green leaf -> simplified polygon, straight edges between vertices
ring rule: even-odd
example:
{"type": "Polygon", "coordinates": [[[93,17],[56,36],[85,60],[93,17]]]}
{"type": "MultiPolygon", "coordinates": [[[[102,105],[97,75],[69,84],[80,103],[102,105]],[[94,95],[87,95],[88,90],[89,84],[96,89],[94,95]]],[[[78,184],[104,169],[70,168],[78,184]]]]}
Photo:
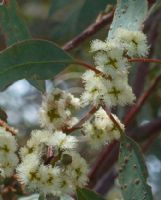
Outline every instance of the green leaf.
{"type": "MultiPolygon", "coordinates": [[[[18,8],[17,4],[15,0],[14,0],[7,2],[7,5],[0,6],[0,11],[1,15],[0,19],[0,23],[2,30],[2,31],[5,35],[6,42],[7,46],[11,45],[15,43],[26,39],[30,39],[31,37],[28,30],[26,25],[21,18],[18,13],[18,8]]],[[[45,82],[42,79],[41,83],[41,87],[40,85],[40,82],[37,82],[37,80],[29,80],[29,83],[33,85],[36,88],[41,91],[44,89],[45,82]]]]}
{"type": "Polygon", "coordinates": [[[46,89],[46,85],[44,80],[33,80],[35,79],[31,80],[28,79],[28,82],[37,89],[43,93],[45,93],[46,89]]]}
{"type": "Polygon", "coordinates": [[[0,15],[1,13],[0,20],[0,25],[2,29],[2,31],[5,35],[7,45],[10,45],[17,42],[22,40],[29,39],[30,37],[30,35],[26,26],[22,19],[19,17],[17,8],[17,4],[15,0],[12,0],[8,2],[7,5],[0,6],[0,15]]]}
{"type": "Polygon", "coordinates": [[[112,39],[115,31],[119,28],[123,28],[134,31],[140,29],[143,21],[144,21],[147,15],[148,8],[148,4],[147,0],[119,0],[117,4],[117,6],[112,24],[111,25],[110,30],[108,34],[108,39],[112,39]]]}
{"type": "Polygon", "coordinates": [[[146,183],[147,179],[147,171],[143,157],[143,156],[139,147],[137,143],[128,137],[126,136],[121,139],[120,149],[119,162],[119,180],[121,187],[124,200],[138,200],[140,199],[151,200],[153,199],[150,186],[146,183]]]}
{"type": "Polygon", "coordinates": [[[78,188],[77,191],[77,200],[104,200],[101,196],[94,192],[90,190],[83,188],[84,189],[78,188]]]}
{"type": "Polygon", "coordinates": [[[99,14],[100,13],[105,10],[105,9],[108,4],[113,4],[117,1],[115,0],[94,0],[96,1],[90,0],[76,0],[78,1],[72,0],[67,0],[69,1],[61,0],[54,0],[53,3],[49,12],[51,16],[51,12],[52,13],[54,14],[52,16],[57,24],[54,28],[53,32],[53,36],[54,40],[60,40],[60,38],[64,38],[65,35],[67,41],[68,40],[78,34],[86,28],[92,23],[96,20],[96,18],[99,14]],[[60,37],[61,34],[63,37],[60,37]]]}
{"type": "Polygon", "coordinates": [[[38,80],[43,80],[51,78],[60,72],[64,69],[65,69],[66,65],[72,62],[73,58],[56,45],[53,43],[48,41],[42,40],[27,40],[18,43],[6,49],[0,53],[0,88],[1,90],[13,83],[13,82],[24,78],[38,80]]]}

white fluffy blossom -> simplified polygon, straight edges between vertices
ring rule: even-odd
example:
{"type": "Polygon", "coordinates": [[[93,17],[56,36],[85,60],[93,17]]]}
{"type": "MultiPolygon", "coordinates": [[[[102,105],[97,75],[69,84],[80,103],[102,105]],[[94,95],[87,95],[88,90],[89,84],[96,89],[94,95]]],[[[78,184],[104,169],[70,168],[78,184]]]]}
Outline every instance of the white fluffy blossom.
{"type": "Polygon", "coordinates": [[[118,48],[117,46],[113,45],[105,52],[100,52],[96,53],[95,58],[94,56],[96,66],[99,66],[96,68],[101,69],[102,69],[103,72],[108,74],[109,75],[114,79],[116,76],[117,75],[126,72],[127,68],[127,58],[126,60],[123,56],[123,50],[118,48]]]}
{"type": "Polygon", "coordinates": [[[48,165],[45,164],[40,156],[34,153],[29,155],[24,158],[22,163],[17,167],[17,176],[19,181],[33,191],[34,190],[39,191],[45,195],[48,194],[52,194],[55,196],[63,196],[66,194],[72,194],[75,190],[77,186],[81,187],[85,186],[88,180],[88,169],[86,161],[77,153],[73,151],[68,151],[71,149],[67,149],[69,150],[62,152],[64,153],[60,156],[67,155],[68,155],[68,158],[72,158],[68,161],[64,162],[60,159],[53,165],[49,163],[48,165]]]}
{"type": "Polygon", "coordinates": [[[92,41],[91,44],[91,50],[92,52],[101,51],[105,51],[107,48],[107,43],[103,41],[96,39],[92,41]]]}
{"type": "Polygon", "coordinates": [[[82,187],[86,185],[88,181],[88,173],[89,171],[87,163],[84,158],[81,157],[80,154],[76,153],[77,152],[73,152],[70,154],[72,158],[72,160],[71,164],[67,165],[65,169],[65,174],[66,172],[67,177],[70,177],[69,178],[73,184],[74,187],[82,187]]]}
{"type": "MultiPolygon", "coordinates": [[[[85,136],[87,139],[87,140],[92,148],[98,148],[104,144],[107,143],[109,143],[115,139],[117,140],[119,139],[121,135],[120,131],[116,125],[113,122],[102,108],[100,108],[95,114],[93,119],[90,121],[88,121],[84,124],[83,129],[82,129],[85,134],[85,136]]],[[[114,114],[113,116],[121,128],[123,130],[124,130],[124,126],[114,114]]]]}
{"type": "Polygon", "coordinates": [[[116,31],[116,35],[115,36],[117,41],[124,47],[127,52],[127,53],[130,57],[137,56],[146,56],[148,53],[149,48],[147,44],[147,39],[145,34],[140,31],[131,31],[126,29],[120,28],[116,31]]]}
{"type": "Polygon", "coordinates": [[[45,146],[48,146],[49,144],[49,142],[53,136],[53,135],[50,131],[46,130],[34,130],[31,132],[31,136],[30,138],[27,142],[25,146],[20,149],[20,153],[21,159],[23,159],[27,156],[32,154],[36,154],[41,155],[43,150],[44,145],[45,146]]]}
{"type": "Polygon", "coordinates": [[[128,84],[127,77],[128,73],[129,65],[127,58],[128,56],[132,57],[133,56],[147,56],[149,48],[147,44],[147,39],[144,33],[140,31],[131,31],[126,29],[118,28],[115,33],[113,39],[104,41],[98,40],[94,40],[91,44],[91,51],[94,52],[94,57],[96,68],[107,76],[112,78],[107,80],[107,79],[101,75],[96,74],[92,71],[93,72],[87,71],[85,72],[82,77],[84,85],[85,90],[81,97],[82,105],[85,106],[90,104],[97,105],[102,101],[109,106],[115,106],[119,105],[123,106],[127,104],[132,104],[135,99],[132,89],[128,84]]]}
{"type": "Polygon", "coordinates": [[[104,101],[108,106],[115,106],[119,105],[123,106],[127,104],[132,104],[135,98],[131,88],[128,84],[128,71],[129,67],[127,59],[124,54],[124,46],[116,40],[115,39],[111,40],[108,40],[104,42],[97,40],[92,42],[91,46],[92,50],[95,54],[94,58],[95,60],[96,68],[106,75],[112,79],[108,79],[99,75],[92,71],[87,70],[83,75],[82,78],[84,85],[85,90],[82,95],[81,98],[82,105],[85,106],[91,104],[97,106],[100,102],[104,101]]]}
{"type": "Polygon", "coordinates": [[[85,89],[81,97],[82,105],[88,105],[92,103],[94,105],[98,105],[102,100],[109,106],[114,106],[119,105],[123,106],[127,104],[131,104],[134,102],[135,98],[134,93],[133,95],[132,89],[128,84],[127,78],[127,74],[123,72],[122,71],[122,75],[115,75],[115,79],[111,81],[105,79],[97,75],[95,75],[95,73],[90,71],[86,71],[82,78],[84,83],[85,89]]]}
{"type": "Polygon", "coordinates": [[[48,194],[52,194],[56,195],[57,193],[55,192],[59,191],[60,175],[60,171],[58,167],[52,167],[52,165],[43,165],[45,164],[41,163],[41,160],[39,156],[35,154],[31,154],[30,156],[29,154],[17,168],[17,174],[19,181],[33,191],[34,190],[40,191],[41,193],[48,194]]]}
{"type": "Polygon", "coordinates": [[[82,95],[81,97],[81,101],[83,105],[87,105],[91,103],[96,104],[94,105],[98,104],[100,99],[101,99],[105,89],[105,86],[101,78],[97,76],[94,72],[88,71],[87,70],[83,76],[83,80],[85,84],[85,91],[82,95]]]}
{"type": "Polygon", "coordinates": [[[67,150],[76,148],[77,142],[77,141],[76,137],[68,135],[67,135],[64,133],[60,131],[55,131],[53,135],[49,141],[48,142],[50,146],[54,146],[56,148],[60,150],[67,150]]]}
{"type": "Polygon", "coordinates": [[[71,181],[71,176],[70,178],[67,174],[66,176],[64,169],[63,171],[61,171],[60,179],[59,192],[58,196],[64,196],[64,194],[73,194],[75,189],[75,185],[74,187],[72,180],[71,181]]]}
{"type": "Polygon", "coordinates": [[[44,101],[43,99],[40,115],[41,113],[41,122],[42,126],[52,130],[55,129],[61,129],[65,127],[70,127],[75,123],[77,122],[76,118],[74,118],[72,117],[72,113],[80,108],[80,102],[79,98],[74,97],[73,95],[65,91],[63,91],[59,89],[55,89],[52,93],[44,97],[44,101]]]}
{"type": "Polygon", "coordinates": [[[17,174],[18,178],[21,183],[26,185],[30,189],[32,190],[36,190],[40,180],[40,174],[38,172],[39,167],[40,163],[40,157],[35,154],[30,154],[32,155],[27,156],[23,161],[17,168],[17,174]]]}
{"type": "Polygon", "coordinates": [[[17,143],[14,136],[9,132],[7,131],[2,127],[0,127],[0,152],[4,154],[5,155],[15,152],[17,149],[17,143]]]}
{"type": "Polygon", "coordinates": [[[39,190],[45,194],[50,194],[52,193],[53,195],[57,195],[59,194],[60,182],[60,169],[57,167],[52,167],[51,165],[49,166],[41,165],[39,168],[38,172],[40,179],[38,185],[39,190]]]}
{"type": "Polygon", "coordinates": [[[46,148],[50,147],[55,150],[71,150],[76,148],[78,142],[76,137],[75,136],[67,135],[64,133],[60,131],[56,131],[52,133],[50,131],[46,130],[33,130],[31,134],[31,138],[27,141],[26,145],[20,149],[20,155],[22,160],[26,157],[33,154],[37,154],[38,156],[42,156],[44,152],[44,148],[46,147],[46,148]]]}
{"type": "Polygon", "coordinates": [[[17,155],[15,153],[11,153],[4,157],[4,155],[0,153],[0,168],[3,169],[3,176],[5,177],[9,177],[13,174],[15,169],[17,166],[19,161],[17,155]]]}
{"type": "Polygon", "coordinates": [[[129,104],[133,104],[134,100],[135,100],[135,96],[132,91],[132,89],[128,84],[127,80],[125,78],[123,79],[119,77],[117,77],[119,78],[111,82],[111,84],[109,84],[106,90],[106,92],[104,96],[104,101],[107,102],[107,105],[112,106],[116,106],[118,105],[123,106],[129,104]]]}
{"type": "MultiPolygon", "coordinates": [[[[73,180],[75,180],[75,175],[73,178],[65,173],[66,165],[67,164],[67,168],[72,165],[73,161],[73,157],[71,162],[66,162],[69,160],[63,161],[65,152],[68,152],[67,157],[71,158],[75,149],[77,145],[77,141],[76,137],[70,135],[66,135],[66,134],[60,131],[56,131],[52,132],[47,130],[33,130],[30,138],[27,142],[25,147],[21,148],[20,153],[22,161],[20,165],[17,168],[17,175],[19,180],[26,186],[31,190],[41,191],[44,195],[48,194],[52,194],[55,196],[61,196],[65,194],[71,194],[75,189],[74,185],[73,180]],[[46,163],[47,156],[47,150],[50,146],[52,153],[53,157],[53,162],[46,163]]],[[[85,178],[85,171],[82,171],[82,176],[81,174],[78,180],[78,185],[83,185],[85,178]]],[[[79,159],[80,157],[78,153],[79,159]]]]}
{"type": "Polygon", "coordinates": [[[6,177],[8,177],[12,175],[16,166],[17,166],[18,162],[18,158],[16,154],[17,148],[17,143],[15,137],[11,133],[7,131],[2,127],[0,127],[0,168],[3,172],[3,176],[6,177]]]}
{"type": "Polygon", "coordinates": [[[113,56],[107,55],[108,54],[104,52],[100,52],[95,55],[95,60],[96,66],[99,66],[99,69],[103,69],[105,73],[106,73],[112,76],[112,78],[113,76],[114,78],[117,73],[122,73],[127,68],[125,68],[127,64],[126,63],[124,59],[122,57],[121,59],[113,56]]]}

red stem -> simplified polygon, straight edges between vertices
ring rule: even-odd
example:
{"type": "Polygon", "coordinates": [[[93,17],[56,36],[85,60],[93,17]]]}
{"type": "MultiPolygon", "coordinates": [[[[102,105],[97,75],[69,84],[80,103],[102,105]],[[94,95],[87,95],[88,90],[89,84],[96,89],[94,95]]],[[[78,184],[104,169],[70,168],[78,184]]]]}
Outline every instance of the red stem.
{"type": "Polygon", "coordinates": [[[161,78],[161,75],[159,75],[154,81],[147,91],[145,91],[143,95],[139,98],[137,102],[130,110],[125,117],[124,121],[125,125],[128,125],[134,118],[140,110],[142,106],[143,106],[145,102],[154,91],[154,90],[159,82],[161,78]]]}
{"type": "Polygon", "coordinates": [[[100,108],[98,107],[92,107],[92,109],[85,115],[84,116],[78,123],[71,128],[69,129],[64,130],[64,132],[69,134],[70,133],[76,130],[81,128],[81,127],[85,122],[91,118],[92,115],[93,117],[93,114],[100,108]]]}
{"type": "Polygon", "coordinates": [[[115,163],[117,159],[118,151],[119,150],[118,147],[118,143],[119,142],[115,141],[113,142],[107,146],[105,148],[101,153],[101,155],[97,157],[97,161],[96,162],[90,171],[89,175],[88,176],[90,181],[88,186],[89,188],[93,188],[97,181],[97,178],[101,177],[99,176],[101,175],[99,175],[102,170],[103,167],[104,169],[104,161],[105,161],[110,164],[108,165],[106,165],[106,171],[107,171],[112,167],[113,163],[115,163]]]}
{"type": "Polygon", "coordinates": [[[76,64],[83,66],[88,69],[92,70],[93,71],[97,74],[101,76],[106,79],[110,80],[111,82],[112,78],[110,75],[104,73],[93,66],[89,64],[82,61],[77,60],[73,63],[76,64]]]}
{"type": "Polygon", "coordinates": [[[16,134],[16,130],[15,130],[7,124],[7,123],[0,119],[0,127],[3,127],[6,131],[10,132],[14,137],[16,134]]]}
{"type": "Polygon", "coordinates": [[[105,15],[95,22],[88,27],[82,32],[77,36],[68,42],[62,47],[63,49],[64,50],[69,51],[77,47],[81,44],[87,39],[91,36],[98,32],[100,29],[104,28],[104,27],[112,22],[114,11],[114,9],[112,9],[112,11],[105,15]]]}
{"type": "Polygon", "coordinates": [[[5,5],[8,4],[9,0],[4,0],[1,2],[5,5]]]}
{"type": "MultiPolygon", "coordinates": [[[[93,66],[89,64],[79,60],[77,60],[73,63],[79,65],[80,65],[88,69],[93,71],[97,74],[103,77],[103,78],[107,79],[111,81],[112,79],[113,78],[109,75],[104,73],[93,66]]],[[[149,62],[154,63],[160,63],[161,65],[161,60],[157,59],[140,58],[139,58],[131,58],[133,59],[128,59],[129,62],[144,62],[151,63],[149,62]]]]}
{"type": "Polygon", "coordinates": [[[160,135],[160,131],[156,132],[152,134],[151,135],[149,139],[142,145],[142,149],[144,153],[145,152],[148,150],[149,146],[150,146],[155,142],[156,138],[160,135]]]}
{"type": "Polygon", "coordinates": [[[161,60],[157,59],[141,58],[131,58],[133,59],[128,59],[129,62],[141,62],[154,63],[160,63],[161,65],[161,60]]]}
{"type": "MultiPolygon", "coordinates": [[[[86,114],[84,116],[78,123],[71,128],[69,129],[67,129],[61,130],[67,134],[69,134],[74,131],[81,128],[81,127],[86,121],[90,119],[91,115],[92,117],[93,115],[99,108],[100,107],[92,107],[92,109],[86,114]]],[[[45,162],[46,165],[52,162],[54,158],[56,161],[60,156],[60,155],[55,158],[54,155],[50,155],[45,162]]],[[[51,154],[51,150],[49,148],[49,150],[51,154]]]]}
{"type": "Polygon", "coordinates": [[[106,113],[109,117],[111,120],[116,126],[120,132],[121,133],[123,133],[123,131],[119,124],[113,116],[110,111],[108,107],[106,106],[108,105],[104,105],[102,106],[106,113]]]}

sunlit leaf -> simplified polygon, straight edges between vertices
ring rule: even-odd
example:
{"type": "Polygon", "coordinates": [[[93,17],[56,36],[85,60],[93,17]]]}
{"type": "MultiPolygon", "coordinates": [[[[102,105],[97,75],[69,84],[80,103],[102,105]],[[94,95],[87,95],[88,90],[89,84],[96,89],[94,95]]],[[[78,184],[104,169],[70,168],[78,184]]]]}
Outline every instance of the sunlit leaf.
{"type": "Polygon", "coordinates": [[[113,38],[114,32],[115,32],[117,28],[123,28],[134,31],[140,29],[143,21],[144,21],[147,15],[148,8],[148,4],[147,0],[119,0],[117,4],[117,6],[112,24],[109,31],[108,36],[109,39],[113,38]]]}

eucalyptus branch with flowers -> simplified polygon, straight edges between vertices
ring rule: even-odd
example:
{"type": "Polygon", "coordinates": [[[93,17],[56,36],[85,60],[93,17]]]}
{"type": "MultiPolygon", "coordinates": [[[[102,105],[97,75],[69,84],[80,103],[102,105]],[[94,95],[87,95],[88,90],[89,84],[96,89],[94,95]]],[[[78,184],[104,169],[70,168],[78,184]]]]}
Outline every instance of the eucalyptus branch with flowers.
{"type": "MultiPolygon", "coordinates": [[[[15,26],[19,31],[19,37],[12,37],[8,31],[8,26],[4,25],[3,30],[11,37],[6,43],[10,46],[1,52],[0,56],[0,60],[2,67],[0,65],[0,89],[4,89],[15,81],[24,78],[28,79],[32,78],[38,81],[43,80],[47,80],[63,70],[67,65],[72,64],[79,65],[87,69],[81,76],[84,90],[79,97],[69,92],[56,87],[51,93],[44,93],[40,112],[40,119],[41,129],[32,131],[30,137],[23,147],[19,147],[14,131],[7,125],[2,122],[0,129],[0,176],[2,184],[2,192],[5,187],[5,182],[12,177],[31,192],[36,192],[40,194],[39,199],[46,199],[49,195],[61,199],[65,197],[72,197],[77,194],[77,200],[90,200],[95,199],[102,200],[102,197],[86,188],[93,175],[98,169],[102,161],[106,154],[101,157],[100,161],[90,173],[89,163],[81,154],[78,149],[85,140],[91,150],[99,150],[105,145],[120,143],[119,153],[118,168],[120,189],[122,190],[122,195],[121,199],[128,200],[152,200],[152,194],[151,189],[147,183],[147,172],[143,157],[137,143],[135,142],[125,134],[126,126],[134,117],[147,99],[160,80],[160,75],[155,81],[146,93],[137,101],[132,89],[128,82],[131,65],[132,62],[150,62],[161,63],[160,59],[151,59],[147,58],[150,47],[147,41],[147,36],[142,32],[141,27],[144,20],[147,15],[148,5],[148,1],[124,1],[120,0],[117,4],[113,20],[107,38],[103,41],[97,38],[91,42],[90,53],[93,55],[95,66],[74,58],[56,45],[49,41],[32,39],[22,21],[15,15],[17,22],[15,26]],[[112,108],[118,106],[123,107],[127,105],[134,105],[123,123],[116,114],[111,113],[112,108]],[[89,107],[92,108],[80,119],[75,114],[89,107]],[[135,18],[132,14],[136,14],[135,18]],[[23,32],[21,29],[22,24],[23,32]]],[[[64,50],[69,50],[78,45],[90,35],[94,33],[105,24],[110,22],[113,16],[113,11],[100,21],[94,24],[88,29],[69,43],[64,46],[64,50]]],[[[10,16],[10,12],[16,5],[15,1],[2,2],[2,16],[6,21],[6,15],[10,16]]]]}

